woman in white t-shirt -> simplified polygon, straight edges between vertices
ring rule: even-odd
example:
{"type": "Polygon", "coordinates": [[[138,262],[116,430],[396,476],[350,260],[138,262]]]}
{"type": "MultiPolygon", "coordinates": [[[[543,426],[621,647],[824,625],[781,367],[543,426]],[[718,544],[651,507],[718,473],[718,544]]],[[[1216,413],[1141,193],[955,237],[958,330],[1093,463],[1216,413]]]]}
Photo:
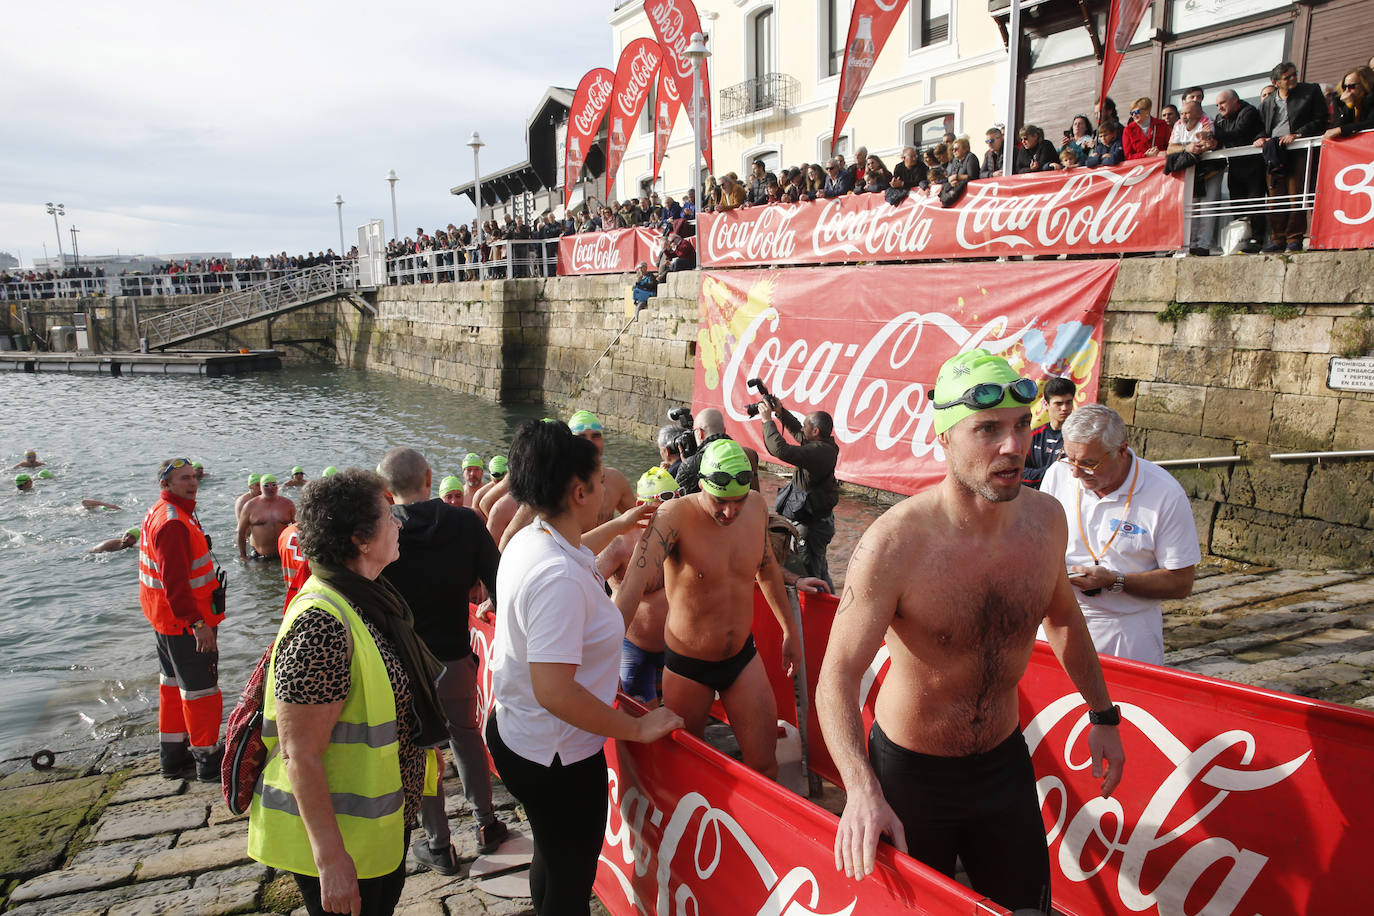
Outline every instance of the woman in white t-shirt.
{"type": "Polygon", "coordinates": [[[595,527],[602,502],[603,475],[597,445],[574,435],[564,423],[527,421],[517,429],[509,454],[510,490],[516,500],[535,509],[538,519],[514,535],[503,552],[496,586],[501,599],[496,619],[492,668],[495,705],[486,730],[487,744],[506,788],[523,804],[533,833],[534,853],[530,869],[531,893],[536,914],[587,914],[607,815],[607,768],[603,747],[605,738],[650,742],[683,725],[680,717],[663,706],[637,718],[614,708],[622,642],[627,621],[608,597],[592,551],[582,544],[582,534],[595,527]]]}

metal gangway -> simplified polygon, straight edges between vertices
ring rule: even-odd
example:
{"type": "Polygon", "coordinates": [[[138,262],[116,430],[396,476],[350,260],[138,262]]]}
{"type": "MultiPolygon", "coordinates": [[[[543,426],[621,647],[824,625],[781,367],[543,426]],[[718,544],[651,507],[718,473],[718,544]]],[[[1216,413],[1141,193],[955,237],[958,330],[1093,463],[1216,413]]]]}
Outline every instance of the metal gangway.
{"type": "Polygon", "coordinates": [[[273,277],[240,289],[215,296],[205,301],[141,320],[138,332],[150,350],[161,350],[258,321],[272,318],[335,298],[347,298],[356,308],[376,316],[376,309],[358,293],[357,265],[353,262],[345,260],[308,268],[273,277]]]}

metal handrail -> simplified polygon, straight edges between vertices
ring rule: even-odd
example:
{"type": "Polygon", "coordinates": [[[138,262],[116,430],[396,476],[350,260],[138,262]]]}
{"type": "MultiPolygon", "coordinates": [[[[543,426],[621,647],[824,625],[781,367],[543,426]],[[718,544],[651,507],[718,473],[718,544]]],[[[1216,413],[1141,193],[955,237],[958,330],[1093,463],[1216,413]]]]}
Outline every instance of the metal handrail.
{"type": "Polygon", "coordinates": [[[1343,451],[1301,452],[1291,453],[1276,453],[1268,455],[1271,460],[1281,461],[1288,460],[1315,460],[1319,462],[1324,459],[1335,458],[1351,458],[1374,457],[1374,450],[1345,450],[1343,451]]]}
{"type": "Polygon", "coordinates": [[[1242,456],[1219,456],[1196,458],[1171,459],[1151,462],[1160,467],[1166,467],[1216,465],[1237,463],[1243,461],[1242,456]]]}

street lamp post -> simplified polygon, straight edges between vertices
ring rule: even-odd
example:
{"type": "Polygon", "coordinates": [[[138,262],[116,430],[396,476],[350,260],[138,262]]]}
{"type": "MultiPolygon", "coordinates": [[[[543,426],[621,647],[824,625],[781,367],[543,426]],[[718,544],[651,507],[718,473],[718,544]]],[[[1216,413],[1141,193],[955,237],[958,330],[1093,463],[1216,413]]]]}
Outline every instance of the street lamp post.
{"type": "Polygon", "coordinates": [[[338,222],[340,242],[340,248],[339,257],[345,256],[346,252],[344,244],[344,236],[342,216],[342,207],[345,203],[340,194],[337,194],[334,202],[338,210],[338,222]]]}
{"type": "Polygon", "coordinates": [[[74,254],[74,267],[79,269],[80,264],[79,259],[79,249],[77,235],[80,230],[74,226],[70,226],[69,229],[71,236],[72,245],[74,254]]]}
{"type": "Polygon", "coordinates": [[[705,204],[701,173],[701,160],[703,153],[702,135],[703,127],[701,121],[703,105],[702,100],[702,69],[711,53],[706,46],[706,36],[700,32],[694,32],[691,37],[688,47],[683,53],[691,62],[693,67],[692,104],[694,147],[694,154],[691,172],[697,213],[701,212],[705,204]]]}
{"type": "MultiPolygon", "coordinates": [[[[477,232],[475,236],[475,242],[479,259],[483,240],[483,228],[481,214],[481,206],[482,202],[479,157],[479,151],[485,145],[477,131],[474,131],[466,145],[472,149],[474,157],[474,199],[476,210],[476,216],[477,232]]],[[[479,279],[482,278],[481,267],[479,267],[479,279]]]]}
{"type": "Polygon", "coordinates": [[[398,177],[394,169],[390,169],[385,177],[390,186],[391,202],[393,214],[393,240],[399,239],[399,224],[397,218],[396,187],[398,177]]]}
{"type": "Polygon", "coordinates": [[[59,216],[65,215],[65,209],[62,203],[54,204],[46,201],[45,205],[47,213],[53,217],[55,230],[59,251],[59,271],[65,267],[65,256],[62,249],[60,227],[58,221],[59,216]]]}

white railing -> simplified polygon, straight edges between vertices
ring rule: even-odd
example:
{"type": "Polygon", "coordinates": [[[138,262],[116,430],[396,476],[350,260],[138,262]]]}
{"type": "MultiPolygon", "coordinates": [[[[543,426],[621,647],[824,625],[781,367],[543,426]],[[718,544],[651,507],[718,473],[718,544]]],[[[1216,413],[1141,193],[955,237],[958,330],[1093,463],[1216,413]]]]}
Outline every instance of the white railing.
{"type": "Polygon", "coordinates": [[[454,249],[434,250],[387,258],[388,285],[527,277],[550,277],[556,274],[558,238],[523,240],[498,240],[488,244],[487,260],[481,260],[477,246],[454,249]]]}
{"type": "MultiPolygon", "coordinates": [[[[1183,250],[1187,250],[1200,221],[1207,219],[1217,219],[1217,225],[1213,237],[1214,244],[1221,247],[1220,235],[1224,222],[1238,218],[1277,212],[1311,212],[1315,203],[1315,192],[1317,157],[1310,152],[1320,149],[1323,138],[1319,136],[1294,140],[1286,149],[1291,151],[1306,150],[1302,187],[1298,194],[1267,196],[1251,198],[1230,198],[1227,173],[1223,170],[1221,185],[1223,196],[1215,201],[1194,200],[1192,194],[1195,178],[1194,168],[1188,170],[1184,197],[1185,239],[1183,250]]],[[[1253,146],[1214,150],[1198,157],[1204,161],[1226,160],[1229,167],[1232,160],[1261,156],[1261,150],[1253,146]]]]}
{"type": "MultiPolygon", "coordinates": [[[[88,278],[78,278],[0,283],[0,301],[22,301],[47,299],[127,296],[205,295],[241,291],[256,285],[297,273],[301,268],[267,270],[226,270],[222,272],[210,272],[145,275],[141,274],[88,278]]],[[[342,259],[333,263],[346,263],[342,259]]]]}

